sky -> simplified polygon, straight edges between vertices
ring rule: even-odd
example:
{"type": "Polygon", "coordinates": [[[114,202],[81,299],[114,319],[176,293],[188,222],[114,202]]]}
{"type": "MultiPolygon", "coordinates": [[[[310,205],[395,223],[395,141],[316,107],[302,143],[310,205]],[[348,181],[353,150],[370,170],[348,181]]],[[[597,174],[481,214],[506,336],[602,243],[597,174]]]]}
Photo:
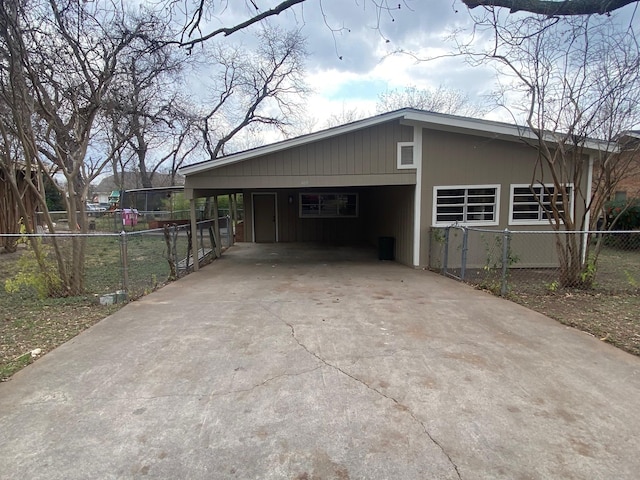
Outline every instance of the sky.
{"type": "MultiPolygon", "coordinates": [[[[396,52],[402,51],[414,53],[421,58],[431,58],[453,52],[453,44],[445,39],[456,29],[468,28],[472,25],[467,8],[458,0],[400,0],[400,8],[387,13],[375,7],[374,0],[307,0],[302,4],[268,21],[284,28],[300,28],[307,39],[309,56],[306,63],[307,83],[313,93],[306,98],[306,110],[318,129],[325,126],[330,117],[337,117],[355,111],[362,117],[374,115],[376,103],[381,93],[410,86],[431,89],[443,86],[465,92],[472,99],[481,98],[492,91],[494,74],[490,68],[471,68],[461,57],[417,62],[414,56],[396,52]]],[[[243,2],[229,2],[223,10],[213,11],[208,27],[227,26],[234,20],[247,15],[243,2]]],[[[214,40],[220,42],[232,40],[251,45],[256,26],[243,32],[214,40]]],[[[261,8],[270,7],[280,2],[273,0],[256,1],[261,8]]],[[[488,112],[487,118],[503,119],[505,112],[488,112]]],[[[390,5],[398,6],[397,0],[390,5]]]]}

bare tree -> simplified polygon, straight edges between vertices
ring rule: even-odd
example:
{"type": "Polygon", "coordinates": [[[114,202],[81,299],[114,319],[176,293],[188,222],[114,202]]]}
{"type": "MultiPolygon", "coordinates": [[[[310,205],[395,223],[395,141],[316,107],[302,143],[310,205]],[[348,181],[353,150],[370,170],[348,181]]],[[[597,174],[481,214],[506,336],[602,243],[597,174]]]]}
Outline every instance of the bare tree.
{"type": "MultiPolygon", "coordinates": [[[[44,191],[38,184],[44,176],[58,175],[64,177],[64,198],[70,230],[85,232],[88,228],[85,207],[89,184],[109,160],[109,154],[89,158],[87,151],[94,132],[95,121],[103,105],[103,101],[112,83],[119,59],[134,40],[148,35],[156,27],[153,19],[132,19],[111,3],[43,0],[19,0],[0,3],[0,54],[2,61],[0,96],[10,110],[24,162],[25,178],[37,200],[47,228],[53,232],[55,227],[47,209],[44,191]]],[[[67,259],[57,238],[52,241],[57,271],[63,289],[56,294],[73,295],[83,292],[85,241],[79,237],[72,237],[71,260],[67,259]]],[[[31,244],[39,263],[42,257],[39,243],[34,240],[31,244]]]]}
{"type": "Polygon", "coordinates": [[[260,35],[260,46],[254,54],[241,47],[216,46],[212,56],[217,66],[217,73],[212,80],[211,89],[215,92],[205,103],[199,124],[205,150],[210,158],[216,158],[225,154],[226,149],[237,134],[247,127],[260,125],[281,130],[285,130],[289,124],[289,118],[293,118],[297,112],[299,98],[307,91],[303,79],[304,60],[306,55],[304,38],[297,31],[285,33],[276,29],[265,29],[260,35]]]}
{"type": "Polygon", "coordinates": [[[121,59],[108,97],[105,102],[104,122],[110,139],[124,142],[123,148],[118,153],[118,160],[111,165],[115,176],[126,168],[137,171],[142,187],[151,188],[154,174],[169,160],[177,161],[177,156],[183,148],[193,129],[180,91],[184,82],[183,71],[195,57],[188,57],[174,46],[165,44],[160,47],[148,48],[162,44],[162,40],[172,34],[169,23],[159,23],[157,30],[153,32],[153,38],[141,38],[136,41],[137,48],[130,48],[127,57],[121,59]]]}
{"type": "MultiPolygon", "coordinates": [[[[632,155],[619,153],[618,138],[640,122],[640,49],[632,29],[617,30],[613,20],[608,18],[570,17],[563,19],[534,16],[513,16],[489,10],[487,14],[476,17],[476,38],[490,32],[491,39],[488,50],[480,51],[475,44],[460,44],[461,51],[473,62],[490,64],[496,67],[503,86],[501,100],[504,106],[517,105],[521,110],[510,109],[514,118],[525,118],[529,131],[535,134],[536,142],[527,141],[538,151],[538,161],[532,173],[531,184],[532,195],[544,209],[551,226],[557,231],[579,232],[594,226],[603,209],[603,205],[627,171],[632,155]],[[596,195],[590,195],[591,185],[585,185],[583,180],[589,167],[587,149],[597,143],[600,147],[600,157],[595,159],[594,184],[598,190],[596,195]],[[514,99],[514,93],[521,93],[521,103],[514,99]]],[[[561,282],[564,286],[589,287],[593,280],[600,243],[588,242],[585,236],[561,234],[556,236],[556,249],[560,260],[561,282]]]]}
{"type": "Polygon", "coordinates": [[[420,89],[414,86],[410,86],[403,89],[396,89],[385,92],[379,95],[378,101],[376,107],[377,113],[382,113],[397,110],[403,108],[412,108],[447,114],[477,117],[482,116],[486,110],[480,103],[471,99],[467,93],[458,90],[440,86],[435,89],[420,89]]]}

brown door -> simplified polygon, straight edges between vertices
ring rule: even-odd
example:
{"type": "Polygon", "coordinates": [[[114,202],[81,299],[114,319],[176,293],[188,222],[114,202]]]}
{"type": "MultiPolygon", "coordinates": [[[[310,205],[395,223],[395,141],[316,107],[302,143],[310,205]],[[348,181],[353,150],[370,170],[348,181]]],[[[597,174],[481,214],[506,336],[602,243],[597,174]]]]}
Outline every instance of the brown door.
{"type": "Polygon", "coordinates": [[[276,242],[276,198],[275,194],[253,194],[254,235],[256,243],[272,243],[276,242]]]}

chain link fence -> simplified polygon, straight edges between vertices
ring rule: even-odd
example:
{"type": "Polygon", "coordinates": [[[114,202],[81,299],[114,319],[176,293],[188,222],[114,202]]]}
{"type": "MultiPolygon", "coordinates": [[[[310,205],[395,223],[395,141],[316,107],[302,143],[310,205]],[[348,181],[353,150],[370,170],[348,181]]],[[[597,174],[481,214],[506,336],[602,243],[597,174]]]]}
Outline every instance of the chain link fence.
{"type": "Polygon", "coordinates": [[[18,234],[0,236],[4,246],[7,240],[15,244],[17,259],[14,272],[2,285],[7,291],[32,290],[38,294],[66,295],[65,282],[61,282],[58,264],[62,261],[67,277],[67,284],[81,285],[82,295],[95,295],[101,303],[114,303],[141,296],[155,289],[166,282],[183,276],[193,270],[194,258],[199,259],[201,265],[214,259],[221,249],[233,245],[233,226],[229,216],[218,218],[220,238],[215,238],[215,220],[199,221],[197,230],[199,251],[196,256],[191,250],[191,225],[182,225],[166,222],[162,228],[113,232],[93,230],[90,234],[79,234],[70,232],[52,234],[44,232],[32,235],[18,234]],[[73,275],[81,277],[81,281],[68,279],[73,275]]]}
{"type": "Polygon", "coordinates": [[[430,248],[430,268],[443,274],[491,291],[504,296],[508,294],[539,294],[552,293],[567,288],[587,288],[592,291],[610,294],[623,293],[640,294],[640,231],[590,231],[572,232],[495,230],[455,226],[432,229],[430,248]]]}

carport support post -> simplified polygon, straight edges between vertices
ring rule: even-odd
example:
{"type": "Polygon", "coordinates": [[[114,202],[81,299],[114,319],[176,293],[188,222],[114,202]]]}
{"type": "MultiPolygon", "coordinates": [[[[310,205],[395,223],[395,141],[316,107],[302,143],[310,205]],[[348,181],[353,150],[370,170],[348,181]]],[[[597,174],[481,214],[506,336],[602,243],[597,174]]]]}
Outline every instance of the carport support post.
{"type": "Polygon", "coordinates": [[[217,195],[213,197],[213,209],[214,227],[215,239],[216,237],[215,254],[216,258],[219,258],[221,255],[221,246],[220,229],[219,220],[218,199],[217,195]]]}
{"type": "MultiPolygon", "coordinates": [[[[191,248],[193,259],[193,266],[195,272],[199,269],[199,251],[198,242],[197,227],[196,207],[195,198],[190,198],[190,212],[191,234],[191,248]]],[[[189,261],[187,257],[187,266],[189,261]]]]}
{"type": "Polygon", "coordinates": [[[510,242],[511,234],[509,230],[505,228],[503,236],[502,269],[501,288],[501,296],[505,296],[507,293],[507,277],[509,265],[509,260],[510,242]]]}
{"type": "Polygon", "coordinates": [[[235,194],[229,194],[229,215],[227,221],[227,225],[229,242],[228,246],[232,246],[234,242],[235,236],[235,225],[237,220],[237,216],[235,200],[235,194]]]}

